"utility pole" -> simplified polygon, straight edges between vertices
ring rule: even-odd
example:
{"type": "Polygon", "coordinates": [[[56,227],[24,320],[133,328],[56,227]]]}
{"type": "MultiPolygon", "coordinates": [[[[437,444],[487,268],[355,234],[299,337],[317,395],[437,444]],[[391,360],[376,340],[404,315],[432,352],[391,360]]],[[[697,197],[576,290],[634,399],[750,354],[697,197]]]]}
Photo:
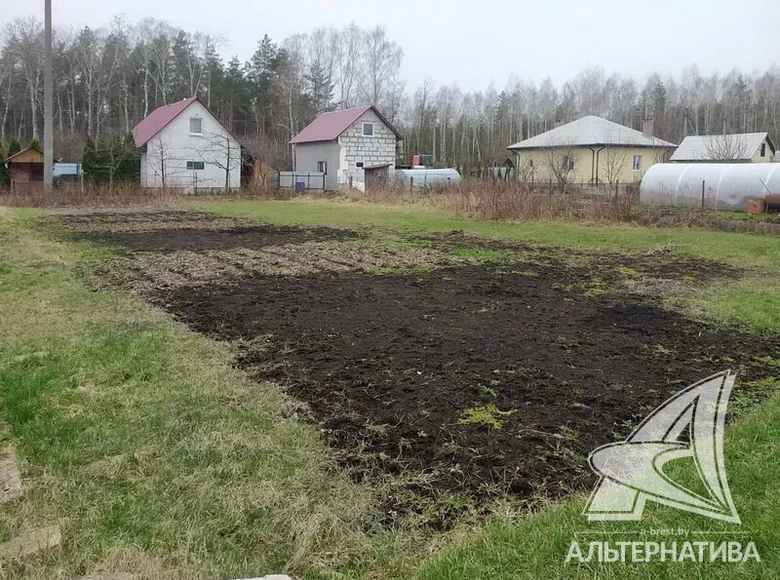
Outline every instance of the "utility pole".
{"type": "Polygon", "coordinates": [[[44,188],[47,193],[51,191],[53,184],[53,68],[52,62],[53,58],[52,47],[52,0],[45,0],[45,52],[44,77],[44,188]]]}

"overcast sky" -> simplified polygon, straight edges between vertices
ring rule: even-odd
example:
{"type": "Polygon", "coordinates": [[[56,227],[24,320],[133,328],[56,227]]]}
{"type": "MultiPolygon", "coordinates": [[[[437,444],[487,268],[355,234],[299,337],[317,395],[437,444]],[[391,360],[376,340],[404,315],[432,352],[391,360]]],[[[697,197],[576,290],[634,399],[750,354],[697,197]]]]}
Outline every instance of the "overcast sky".
{"type": "MultiPolygon", "coordinates": [[[[108,25],[113,17],[121,13],[134,23],[149,15],[185,29],[223,35],[229,41],[222,51],[226,57],[236,55],[246,61],[265,32],[279,43],[287,36],[325,25],[340,26],[352,21],[365,28],[384,24],[390,37],[404,47],[403,77],[412,88],[429,75],[437,85],[456,83],[463,89],[503,88],[511,75],[537,82],[549,75],[558,85],[589,66],[601,66],[607,73],[616,72],[642,80],[652,71],[677,75],[690,64],[698,64],[702,73],[726,72],[736,67],[746,71],[764,70],[780,59],[775,39],[780,19],[780,2],[772,0],[595,0],[588,2],[580,0],[394,0],[385,2],[368,0],[53,0],[55,24],[68,27],[108,25]]],[[[43,15],[44,0],[0,0],[0,24],[17,16],[43,15]]]]}

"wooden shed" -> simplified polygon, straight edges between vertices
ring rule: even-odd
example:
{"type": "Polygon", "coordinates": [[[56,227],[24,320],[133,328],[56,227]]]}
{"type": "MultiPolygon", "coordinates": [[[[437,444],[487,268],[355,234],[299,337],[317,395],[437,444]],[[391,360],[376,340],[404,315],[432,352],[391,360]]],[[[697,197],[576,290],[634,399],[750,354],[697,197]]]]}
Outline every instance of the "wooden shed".
{"type": "Polygon", "coordinates": [[[8,170],[9,179],[12,189],[18,185],[39,183],[43,183],[44,171],[44,157],[43,152],[34,147],[29,147],[9,157],[4,162],[8,170]]]}

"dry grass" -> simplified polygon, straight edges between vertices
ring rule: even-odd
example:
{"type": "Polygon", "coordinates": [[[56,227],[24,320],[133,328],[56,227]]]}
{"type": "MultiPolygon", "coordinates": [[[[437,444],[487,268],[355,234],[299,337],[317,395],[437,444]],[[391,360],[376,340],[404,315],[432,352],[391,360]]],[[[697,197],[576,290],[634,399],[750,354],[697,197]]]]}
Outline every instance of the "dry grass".
{"type": "Polygon", "coordinates": [[[0,190],[0,206],[24,208],[67,208],[78,207],[91,208],[132,206],[137,207],[163,207],[178,204],[191,199],[206,200],[225,200],[230,199],[253,200],[283,200],[292,198],[291,191],[273,188],[224,192],[219,190],[203,191],[193,194],[177,189],[145,189],[135,185],[123,185],[112,187],[85,185],[70,185],[54,188],[52,192],[47,194],[39,187],[16,191],[0,190]]]}
{"type": "Polygon", "coordinates": [[[543,222],[560,221],[623,224],[665,228],[689,228],[769,234],[780,234],[780,224],[728,219],[709,209],[660,207],[639,205],[638,185],[586,187],[569,184],[563,187],[467,178],[456,186],[432,190],[422,190],[393,186],[366,192],[345,189],[337,192],[308,191],[298,195],[289,189],[265,188],[225,192],[215,191],[189,194],[179,190],[152,190],[131,186],[121,186],[110,189],[86,185],[57,188],[49,195],[37,190],[18,192],[0,191],[0,206],[56,209],[61,208],[84,208],[92,210],[103,208],[171,208],[193,201],[284,201],[289,200],[346,202],[385,205],[412,205],[444,209],[457,218],[482,221],[543,222]]]}
{"type": "Polygon", "coordinates": [[[350,483],[332,470],[316,428],[282,415],[285,396],[277,386],[252,383],[233,366],[233,351],[190,332],[140,301],[123,294],[89,292],[74,275],[74,267],[90,258],[80,246],[45,239],[21,216],[37,217],[27,210],[0,210],[1,271],[0,313],[5,321],[0,330],[0,413],[16,446],[25,494],[0,511],[0,541],[8,541],[27,529],[58,523],[64,539],[61,548],[0,567],[0,578],[73,578],[98,571],[135,573],[140,578],[218,578],[255,576],[284,571],[302,575],[311,570],[332,570],[351,562],[373,561],[367,550],[367,533],[378,524],[370,489],[350,483]]]}

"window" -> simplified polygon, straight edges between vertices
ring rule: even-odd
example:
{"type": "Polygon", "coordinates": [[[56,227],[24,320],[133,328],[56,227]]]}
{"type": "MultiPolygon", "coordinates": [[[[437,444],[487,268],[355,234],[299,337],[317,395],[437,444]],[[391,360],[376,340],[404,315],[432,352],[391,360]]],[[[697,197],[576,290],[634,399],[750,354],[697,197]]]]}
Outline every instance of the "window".
{"type": "Polygon", "coordinates": [[[202,119],[200,118],[194,117],[189,119],[190,127],[190,134],[202,134],[202,119]]]}
{"type": "Polygon", "coordinates": [[[366,136],[373,136],[374,134],[374,124],[372,123],[363,123],[363,135],[366,136]]]}
{"type": "Polygon", "coordinates": [[[320,172],[325,173],[323,174],[327,175],[327,162],[325,161],[319,161],[317,164],[317,171],[320,172]]]}
{"type": "Polygon", "coordinates": [[[356,165],[357,168],[363,168],[364,166],[364,162],[357,162],[356,165]]]}
{"type": "Polygon", "coordinates": [[[528,162],[528,164],[529,168],[533,169],[534,167],[534,160],[532,159],[531,158],[528,162]]]}
{"type": "Polygon", "coordinates": [[[573,157],[569,155],[565,155],[562,160],[561,169],[565,172],[569,172],[574,171],[575,166],[573,157]]]}
{"type": "Polygon", "coordinates": [[[633,171],[640,171],[641,169],[641,164],[642,156],[640,155],[634,155],[633,158],[633,171]]]}
{"type": "Polygon", "coordinates": [[[195,171],[196,170],[204,170],[205,168],[205,163],[202,161],[188,161],[187,164],[187,170],[195,171]]]}
{"type": "Polygon", "coordinates": [[[762,143],[760,153],[760,155],[763,159],[766,155],[766,143],[762,143]]]}

